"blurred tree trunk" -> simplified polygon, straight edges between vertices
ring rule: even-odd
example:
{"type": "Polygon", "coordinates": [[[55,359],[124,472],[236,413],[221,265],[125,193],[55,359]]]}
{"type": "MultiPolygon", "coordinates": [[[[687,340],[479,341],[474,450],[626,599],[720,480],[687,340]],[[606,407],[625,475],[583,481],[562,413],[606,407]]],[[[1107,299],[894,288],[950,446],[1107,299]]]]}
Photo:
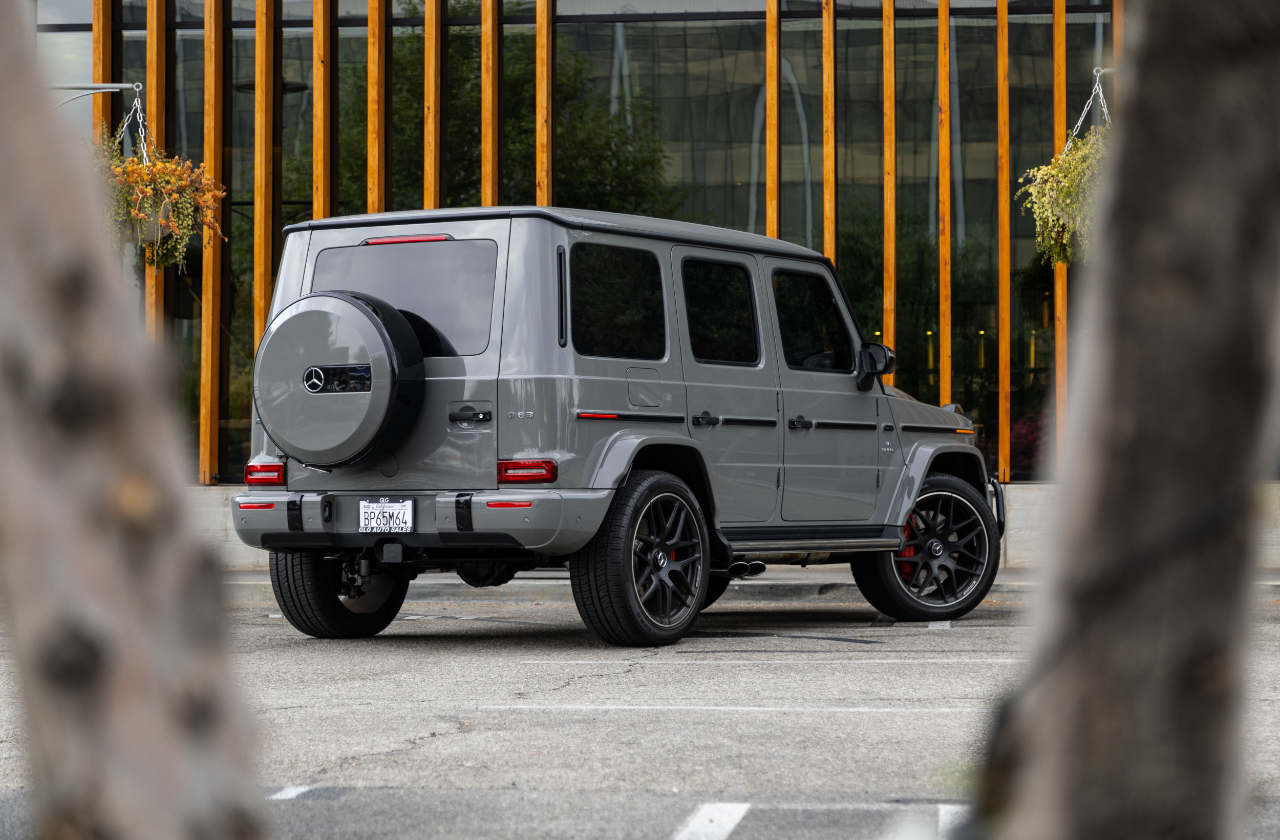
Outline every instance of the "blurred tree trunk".
{"type": "Polygon", "coordinates": [[[998,720],[975,817],[979,833],[998,838],[1125,838],[1210,838],[1231,835],[1237,818],[1243,657],[1253,550],[1252,488],[1271,463],[1280,257],[1280,4],[1272,0],[1158,0],[1136,8],[1135,45],[1121,74],[1125,97],[1100,213],[1098,250],[1087,276],[1082,326],[1074,337],[1078,350],[1056,551],[1031,677],[998,720]]]}
{"type": "Polygon", "coordinates": [[[247,717],[234,690],[223,649],[216,558],[193,538],[181,498],[187,460],[182,453],[167,372],[143,338],[138,301],[129,299],[103,235],[103,223],[85,154],[53,113],[35,59],[30,23],[18,0],[0,0],[0,278],[0,575],[25,706],[37,834],[49,838],[249,838],[261,834],[257,792],[250,773],[247,717]]]}

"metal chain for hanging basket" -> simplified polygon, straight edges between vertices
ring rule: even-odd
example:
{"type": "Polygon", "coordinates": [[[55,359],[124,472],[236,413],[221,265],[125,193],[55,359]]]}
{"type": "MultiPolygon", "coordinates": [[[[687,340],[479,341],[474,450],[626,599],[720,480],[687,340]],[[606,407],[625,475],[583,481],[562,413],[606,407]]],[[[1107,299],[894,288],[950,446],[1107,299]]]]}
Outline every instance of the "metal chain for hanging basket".
{"type": "Polygon", "coordinates": [[[1068,152],[1077,137],[1086,117],[1094,103],[1095,99],[1099,102],[1106,125],[1110,127],[1112,122],[1102,88],[1101,79],[1104,74],[1114,73],[1115,69],[1109,68],[1095,67],[1093,71],[1095,78],[1095,82],[1089,99],[1084,108],[1063,149],[1062,154],[1068,152]]]}
{"type": "Polygon", "coordinates": [[[141,158],[144,165],[150,165],[150,160],[147,151],[148,142],[155,148],[155,140],[146,121],[142,106],[142,97],[136,95],[132,107],[123,119],[114,141],[117,147],[123,148],[123,141],[130,121],[136,121],[140,143],[141,158]]]}

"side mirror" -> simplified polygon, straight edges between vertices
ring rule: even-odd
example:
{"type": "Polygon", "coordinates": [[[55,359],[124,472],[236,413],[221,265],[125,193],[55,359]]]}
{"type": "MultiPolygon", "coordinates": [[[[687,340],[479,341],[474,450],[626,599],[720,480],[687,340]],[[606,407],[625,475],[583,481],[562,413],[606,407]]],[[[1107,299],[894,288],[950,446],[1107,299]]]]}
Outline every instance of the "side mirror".
{"type": "Polygon", "coordinates": [[[892,350],[885,345],[872,343],[863,343],[861,350],[857,374],[858,378],[857,385],[860,390],[864,391],[869,390],[877,377],[892,373],[896,367],[896,358],[892,350]]]}

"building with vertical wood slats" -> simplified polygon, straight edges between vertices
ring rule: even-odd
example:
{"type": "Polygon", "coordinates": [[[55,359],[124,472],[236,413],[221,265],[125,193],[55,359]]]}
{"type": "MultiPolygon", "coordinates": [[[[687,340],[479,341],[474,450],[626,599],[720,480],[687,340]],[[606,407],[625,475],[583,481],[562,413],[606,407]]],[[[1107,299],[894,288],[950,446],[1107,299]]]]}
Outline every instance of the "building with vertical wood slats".
{"type": "MultiPolygon", "coordinates": [[[[1122,51],[1123,0],[897,0],[401,0],[34,0],[37,45],[51,82],[143,82],[143,105],[160,146],[206,165],[228,189],[221,213],[226,240],[191,241],[185,267],[134,273],[143,323],[176,360],[178,401],[188,424],[193,482],[239,484],[249,452],[252,360],[270,302],[287,224],[324,216],[453,206],[533,204],[613,210],[692,220],[787,239],[833,259],[866,335],[894,346],[899,362],[893,384],[925,402],[959,402],[974,421],[990,467],[1003,480],[1034,479],[1051,471],[1066,400],[1067,324],[1072,272],[1037,258],[1032,217],[1020,213],[1019,177],[1060,150],[1092,87],[1094,66],[1112,67],[1122,51]]],[[[84,136],[118,125],[134,93],[89,96],[62,110],[84,136]]]]}

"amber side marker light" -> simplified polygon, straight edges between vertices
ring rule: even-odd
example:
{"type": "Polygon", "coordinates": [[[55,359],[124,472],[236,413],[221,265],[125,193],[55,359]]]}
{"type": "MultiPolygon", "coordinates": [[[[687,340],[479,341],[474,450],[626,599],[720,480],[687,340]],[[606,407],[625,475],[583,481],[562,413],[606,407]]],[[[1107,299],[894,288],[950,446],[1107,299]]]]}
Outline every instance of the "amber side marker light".
{"type": "Polygon", "coordinates": [[[275,506],[274,503],[258,503],[239,503],[239,510],[273,510],[275,506]]]}
{"type": "Polygon", "coordinates": [[[956,433],[961,434],[971,434],[969,435],[975,434],[975,430],[955,429],[956,433]]]}
{"type": "Polygon", "coordinates": [[[498,462],[498,483],[550,483],[556,481],[558,474],[557,462],[551,460],[507,460],[498,462]]]}
{"type": "Polygon", "coordinates": [[[532,508],[533,501],[491,501],[486,503],[488,508],[532,508]]]}
{"type": "Polygon", "coordinates": [[[430,235],[411,235],[384,237],[367,239],[363,244],[368,245],[399,244],[404,243],[429,242],[447,241],[453,238],[446,234],[434,234],[430,235]]]}
{"type": "Polygon", "coordinates": [[[257,486],[282,486],[286,485],[285,464],[281,463],[246,464],[244,476],[246,485],[257,486]]]}

